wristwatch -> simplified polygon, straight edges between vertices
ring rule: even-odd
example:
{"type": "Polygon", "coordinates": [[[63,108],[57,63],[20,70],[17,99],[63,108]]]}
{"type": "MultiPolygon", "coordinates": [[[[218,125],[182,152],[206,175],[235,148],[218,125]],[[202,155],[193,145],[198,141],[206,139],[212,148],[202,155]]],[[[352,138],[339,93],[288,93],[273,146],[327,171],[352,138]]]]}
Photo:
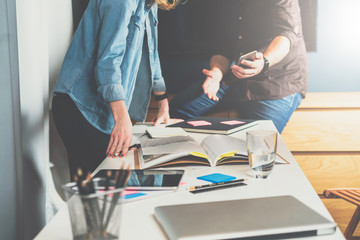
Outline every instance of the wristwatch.
{"type": "Polygon", "coordinates": [[[164,99],[168,98],[168,95],[166,91],[164,94],[160,95],[153,95],[155,96],[155,100],[158,101],[160,101],[164,99]]]}
{"type": "Polygon", "coordinates": [[[264,61],[264,65],[262,70],[261,73],[262,75],[264,73],[268,70],[269,66],[269,61],[264,57],[263,56],[264,61]]]}

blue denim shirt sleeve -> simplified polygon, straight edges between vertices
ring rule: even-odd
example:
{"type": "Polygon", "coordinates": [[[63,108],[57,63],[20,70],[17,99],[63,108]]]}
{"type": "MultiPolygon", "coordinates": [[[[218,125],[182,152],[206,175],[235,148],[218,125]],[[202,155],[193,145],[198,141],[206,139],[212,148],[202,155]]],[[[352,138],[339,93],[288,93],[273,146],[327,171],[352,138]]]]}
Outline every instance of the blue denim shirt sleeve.
{"type": "Polygon", "coordinates": [[[157,92],[166,91],[166,87],[164,79],[162,75],[161,68],[161,66],[158,51],[158,26],[157,28],[158,23],[157,12],[158,8],[157,7],[153,7],[152,9],[152,13],[154,17],[154,24],[155,28],[154,33],[154,39],[156,46],[155,56],[154,58],[155,62],[154,63],[155,67],[154,71],[154,75],[153,82],[154,80],[153,87],[153,91],[157,92]]]}
{"type": "Polygon", "coordinates": [[[156,54],[155,61],[155,67],[154,78],[153,91],[157,92],[166,91],[166,87],[164,79],[162,76],[159,57],[158,51],[156,54]]]}
{"type": "Polygon", "coordinates": [[[120,66],[124,56],[126,49],[127,42],[126,37],[128,34],[128,24],[131,18],[133,9],[137,7],[132,5],[134,5],[135,1],[121,0],[122,1],[104,0],[100,2],[99,11],[99,17],[101,21],[101,30],[99,34],[99,43],[97,57],[97,62],[95,68],[95,76],[98,87],[97,91],[103,98],[107,102],[111,102],[125,99],[125,92],[122,84],[122,76],[120,66]]]}

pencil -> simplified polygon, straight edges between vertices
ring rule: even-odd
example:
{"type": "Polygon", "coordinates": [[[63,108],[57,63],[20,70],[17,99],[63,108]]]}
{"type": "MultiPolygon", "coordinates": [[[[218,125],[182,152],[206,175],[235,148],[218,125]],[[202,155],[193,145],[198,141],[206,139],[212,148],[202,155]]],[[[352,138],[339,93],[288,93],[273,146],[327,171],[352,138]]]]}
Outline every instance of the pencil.
{"type": "MultiPolygon", "coordinates": [[[[105,221],[104,228],[102,228],[106,231],[107,228],[110,220],[111,218],[116,205],[117,205],[119,197],[120,197],[120,192],[115,192],[111,200],[110,206],[108,212],[107,217],[105,221]]],[[[116,182],[115,189],[119,188],[123,188],[126,184],[130,175],[130,168],[126,169],[128,170],[122,171],[121,171],[116,180],[116,182]]],[[[120,169],[124,169],[122,165],[120,169]]]]}
{"type": "Polygon", "coordinates": [[[105,190],[104,199],[101,215],[101,223],[103,224],[104,217],[106,210],[107,193],[107,192],[109,189],[110,180],[111,174],[111,170],[109,170],[108,169],[107,174],[105,181],[105,190]]]}
{"type": "MultiPolygon", "coordinates": [[[[100,208],[96,197],[93,198],[87,199],[88,202],[90,206],[90,210],[93,216],[94,220],[94,229],[96,235],[102,231],[100,231],[102,224],[100,213],[100,208]]],[[[92,194],[96,193],[96,192],[93,180],[90,172],[88,172],[86,179],[86,183],[87,195],[92,194]]]]}

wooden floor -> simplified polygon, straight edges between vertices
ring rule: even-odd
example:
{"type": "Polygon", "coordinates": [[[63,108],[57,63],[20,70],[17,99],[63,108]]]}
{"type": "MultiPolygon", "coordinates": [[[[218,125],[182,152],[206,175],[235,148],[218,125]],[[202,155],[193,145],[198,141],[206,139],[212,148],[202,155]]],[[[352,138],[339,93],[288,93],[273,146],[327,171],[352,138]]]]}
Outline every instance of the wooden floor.
{"type": "MultiPolygon", "coordinates": [[[[360,156],[356,155],[347,156],[334,154],[335,155],[325,155],[295,154],[295,158],[318,194],[321,195],[325,189],[329,188],[354,187],[360,187],[360,156]]],[[[324,204],[325,205],[343,233],[345,230],[356,208],[356,206],[342,199],[331,199],[321,198],[324,204]]],[[[355,235],[360,237],[360,228],[358,225],[355,235]]]]}
{"type": "MultiPolygon", "coordinates": [[[[360,92],[350,92],[348,93],[309,93],[298,109],[293,115],[283,132],[282,137],[305,174],[318,194],[321,195],[325,189],[332,188],[360,188],[360,92]]],[[[322,198],[323,202],[343,233],[347,226],[356,208],[356,206],[342,199],[330,199],[322,198]]],[[[358,226],[355,232],[354,236],[360,236],[360,226],[358,226]]]]}

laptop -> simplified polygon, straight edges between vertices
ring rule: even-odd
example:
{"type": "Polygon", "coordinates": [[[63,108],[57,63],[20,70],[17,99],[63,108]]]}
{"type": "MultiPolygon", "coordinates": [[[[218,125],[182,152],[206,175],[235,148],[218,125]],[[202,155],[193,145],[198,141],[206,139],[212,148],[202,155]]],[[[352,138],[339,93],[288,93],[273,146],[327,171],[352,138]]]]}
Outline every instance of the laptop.
{"type": "Polygon", "coordinates": [[[204,239],[208,240],[213,239],[275,239],[332,234],[336,231],[336,224],[327,219],[292,196],[278,196],[272,197],[223,201],[164,206],[155,207],[155,217],[167,235],[169,239],[204,239]]]}

